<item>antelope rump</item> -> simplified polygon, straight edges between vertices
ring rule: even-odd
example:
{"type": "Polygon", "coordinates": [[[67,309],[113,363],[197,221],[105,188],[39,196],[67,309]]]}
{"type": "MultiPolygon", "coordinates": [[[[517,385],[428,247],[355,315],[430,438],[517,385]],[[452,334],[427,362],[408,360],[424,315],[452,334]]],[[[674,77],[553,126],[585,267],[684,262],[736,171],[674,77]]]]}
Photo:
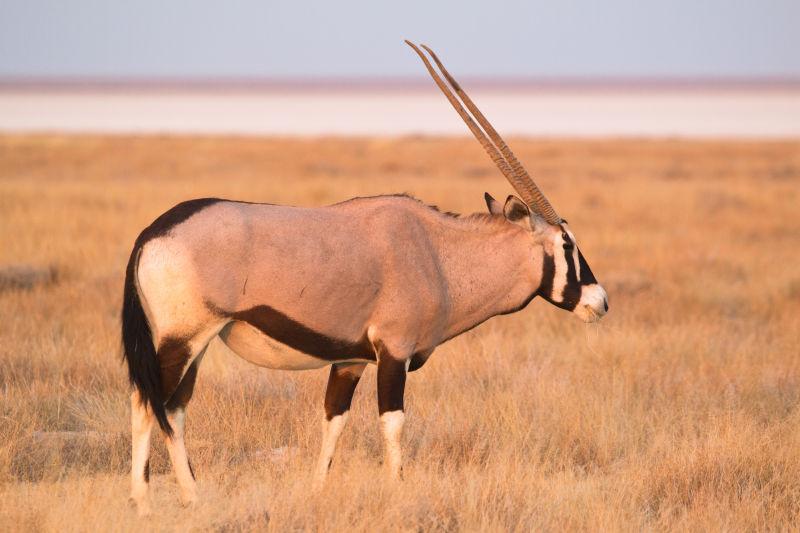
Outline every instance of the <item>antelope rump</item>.
{"type": "Polygon", "coordinates": [[[162,429],[184,503],[197,501],[196,483],[184,444],[185,413],[206,347],[217,335],[239,357],[266,368],[301,370],[331,366],[325,399],[322,447],[316,468],[315,485],[322,486],[358,382],[367,364],[377,364],[378,405],[389,477],[400,477],[402,462],[400,438],[404,421],[404,389],[407,373],[421,368],[437,346],[492,317],[521,310],[537,295],[591,323],[608,311],[607,296],[584,259],[565,220],[561,219],[508,147],[431,50],[423,46],[451,87],[447,86],[420,48],[409,42],[437,84],[518,194],[501,203],[486,193],[488,212],[463,216],[444,213],[404,194],[353,199],[326,207],[304,208],[207,198],[183,202],[161,215],[137,237],[127,266],[122,315],[122,340],[132,386],[132,498],[141,514],[150,512],[148,489],[150,436],[156,422],[162,429]]]}

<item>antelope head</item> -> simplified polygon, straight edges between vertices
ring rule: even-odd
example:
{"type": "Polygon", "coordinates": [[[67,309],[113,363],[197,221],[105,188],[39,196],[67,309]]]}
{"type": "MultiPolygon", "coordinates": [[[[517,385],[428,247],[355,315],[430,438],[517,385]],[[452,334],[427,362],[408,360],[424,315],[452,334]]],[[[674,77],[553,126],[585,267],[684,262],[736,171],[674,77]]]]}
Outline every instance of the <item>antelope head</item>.
{"type": "Polygon", "coordinates": [[[541,254],[542,276],[537,294],[558,307],[571,311],[587,323],[599,320],[608,310],[607,294],[595,278],[588,264],[579,249],[575,237],[564,220],[560,217],[505,142],[429,47],[422,45],[423,49],[429,54],[449,84],[444,82],[420,48],[406,39],[407,44],[418,54],[433,79],[485,150],[520,196],[509,196],[504,205],[498,202],[487,193],[485,197],[490,213],[501,214],[511,222],[524,227],[536,244],[535,249],[541,254]]]}

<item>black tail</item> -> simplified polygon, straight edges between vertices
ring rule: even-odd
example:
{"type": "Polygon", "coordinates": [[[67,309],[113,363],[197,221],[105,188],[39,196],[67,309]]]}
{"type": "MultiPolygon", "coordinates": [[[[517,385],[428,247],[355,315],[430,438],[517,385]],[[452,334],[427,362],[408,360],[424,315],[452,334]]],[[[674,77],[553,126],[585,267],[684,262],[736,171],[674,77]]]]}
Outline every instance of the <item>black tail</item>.
{"type": "Polygon", "coordinates": [[[137,238],[127,266],[121,317],[122,325],[123,356],[128,365],[130,383],[139,391],[141,400],[151,408],[162,430],[168,435],[172,435],[172,429],[167,418],[161,380],[161,371],[152,337],[152,333],[141,303],[136,284],[136,272],[141,244],[137,238]]]}

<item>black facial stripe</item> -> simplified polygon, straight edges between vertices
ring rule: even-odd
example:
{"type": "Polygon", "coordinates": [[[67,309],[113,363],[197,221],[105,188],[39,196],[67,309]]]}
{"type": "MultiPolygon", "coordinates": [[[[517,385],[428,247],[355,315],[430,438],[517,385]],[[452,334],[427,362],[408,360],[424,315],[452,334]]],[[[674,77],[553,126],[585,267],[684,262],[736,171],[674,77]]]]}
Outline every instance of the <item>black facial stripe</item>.
{"type": "Polygon", "coordinates": [[[564,258],[567,264],[567,282],[563,290],[561,307],[571,311],[576,307],[581,295],[581,286],[578,281],[576,267],[572,251],[563,250],[564,258]]]}
{"type": "Polygon", "coordinates": [[[574,285],[578,282],[576,265],[574,261],[574,256],[572,252],[573,251],[565,250],[563,252],[565,261],[567,265],[567,287],[574,285]]]}
{"type": "Polygon", "coordinates": [[[541,296],[550,301],[550,299],[552,292],[555,273],[555,262],[552,255],[545,254],[543,262],[543,271],[540,286],[538,292],[541,296]]]}
{"type": "Polygon", "coordinates": [[[553,256],[548,254],[544,255],[542,279],[539,289],[537,293],[552,304],[560,308],[571,311],[575,309],[580,299],[581,293],[581,286],[578,282],[575,268],[575,264],[572,258],[572,254],[565,253],[565,257],[568,266],[567,279],[567,284],[563,291],[561,302],[557,302],[552,299],[552,294],[555,275],[555,260],[553,256]]]}
{"type": "Polygon", "coordinates": [[[593,274],[580,250],[578,250],[579,261],[581,272],[581,285],[587,285],[596,284],[597,281],[593,274]]]}
{"type": "Polygon", "coordinates": [[[563,290],[561,302],[556,302],[551,299],[555,275],[555,260],[553,255],[544,254],[542,278],[537,294],[558,307],[571,311],[575,309],[580,300],[583,286],[596,284],[597,281],[580,250],[578,248],[578,265],[576,265],[574,258],[574,243],[567,232],[562,227],[562,236],[565,246],[555,253],[563,253],[567,264],[566,285],[563,290]],[[581,280],[578,280],[578,272],[576,266],[580,267],[581,280]]]}

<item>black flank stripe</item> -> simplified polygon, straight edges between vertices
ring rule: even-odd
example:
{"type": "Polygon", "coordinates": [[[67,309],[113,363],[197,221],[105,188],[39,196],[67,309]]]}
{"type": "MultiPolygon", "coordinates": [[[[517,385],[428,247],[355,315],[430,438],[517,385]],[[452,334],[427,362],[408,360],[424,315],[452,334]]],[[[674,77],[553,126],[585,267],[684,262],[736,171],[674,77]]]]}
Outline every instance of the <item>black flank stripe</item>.
{"type": "Polygon", "coordinates": [[[333,338],[314,330],[267,305],[259,305],[247,310],[226,314],[232,318],[247,322],[271,338],[294,349],[313,356],[332,361],[355,358],[371,360],[376,360],[374,349],[365,334],[358,341],[352,341],[333,338]]]}

